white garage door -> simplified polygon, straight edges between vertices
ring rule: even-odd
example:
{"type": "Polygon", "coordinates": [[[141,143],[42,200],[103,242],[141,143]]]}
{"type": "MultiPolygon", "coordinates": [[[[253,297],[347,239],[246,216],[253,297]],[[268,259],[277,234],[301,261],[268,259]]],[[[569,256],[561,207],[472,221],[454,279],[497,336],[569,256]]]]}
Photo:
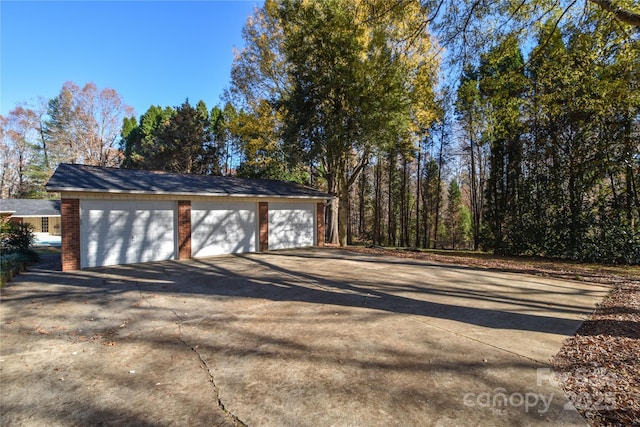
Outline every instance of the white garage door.
{"type": "Polygon", "coordinates": [[[81,202],[81,268],[89,267],[155,261],[172,259],[176,257],[175,216],[176,204],[171,201],[124,201],[89,200],[81,202]]]}
{"type": "Polygon", "coordinates": [[[315,204],[311,203],[269,203],[269,249],[277,249],[296,248],[314,246],[315,226],[314,228],[315,204]]]}
{"type": "Polygon", "coordinates": [[[250,252],[255,252],[257,248],[257,224],[256,203],[238,202],[192,202],[191,209],[191,221],[192,231],[191,240],[193,257],[201,257],[224,254],[250,252]]]}

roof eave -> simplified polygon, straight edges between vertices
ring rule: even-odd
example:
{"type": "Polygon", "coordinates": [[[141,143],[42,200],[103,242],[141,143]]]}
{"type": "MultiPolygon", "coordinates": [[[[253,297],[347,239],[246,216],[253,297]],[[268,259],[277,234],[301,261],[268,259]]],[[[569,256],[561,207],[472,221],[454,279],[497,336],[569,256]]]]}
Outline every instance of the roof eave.
{"type": "Polygon", "coordinates": [[[117,194],[140,195],[153,195],[176,196],[183,196],[187,197],[192,196],[217,197],[259,198],[277,198],[300,199],[322,200],[323,201],[331,199],[335,197],[330,195],[324,196],[298,195],[256,194],[242,194],[222,193],[200,192],[174,192],[157,190],[151,191],[140,190],[94,189],[79,188],[59,187],[46,187],[46,192],[71,193],[100,193],[117,194]]]}
{"type": "Polygon", "coordinates": [[[33,214],[15,214],[15,213],[11,216],[19,218],[29,218],[50,217],[59,217],[62,215],[59,213],[54,213],[56,214],[51,213],[33,214]]]}

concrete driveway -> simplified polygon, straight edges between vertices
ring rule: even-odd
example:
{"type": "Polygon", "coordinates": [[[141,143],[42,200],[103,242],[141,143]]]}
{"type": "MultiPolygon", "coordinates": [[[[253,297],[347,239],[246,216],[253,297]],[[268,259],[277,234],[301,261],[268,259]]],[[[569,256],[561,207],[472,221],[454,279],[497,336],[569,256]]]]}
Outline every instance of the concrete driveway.
{"type": "Polygon", "coordinates": [[[334,249],[309,249],[135,265],[70,272],[36,270],[23,274],[2,290],[0,343],[1,425],[132,425],[151,426],[200,425],[300,426],[485,425],[585,424],[582,418],[571,408],[549,369],[548,362],[608,290],[598,285],[386,257],[356,254],[334,249]]]}

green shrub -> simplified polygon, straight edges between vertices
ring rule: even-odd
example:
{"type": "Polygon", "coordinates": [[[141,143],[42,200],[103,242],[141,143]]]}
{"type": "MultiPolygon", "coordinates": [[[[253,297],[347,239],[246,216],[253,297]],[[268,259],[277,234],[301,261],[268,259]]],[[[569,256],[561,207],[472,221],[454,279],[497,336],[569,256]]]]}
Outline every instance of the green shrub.
{"type": "Polygon", "coordinates": [[[31,249],[35,239],[32,226],[28,224],[23,224],[11,222],[5,220],[0,222],[0,285],[4,285],[8,281],[15,275],[23,271],[30,264],[38,261],[39,255],[31,249]]]}
{"type": "Polygon", "coordinates": [[[593,262],[597,262],[613,264],[640,265],[640,234],[634,232],[632,228],[623,224],[608,224],[608,226],[593,230],[587,237],[581,253],[580,261],[593,262]]]}
{"type": "Polygon", "coordinates": [[[0,249],[1,253],[25,252],[28,251],[35,241],[35,237],[32,225],[28,224],[17,223],[9,221],[2,221],[0,228],[0,249]]]}

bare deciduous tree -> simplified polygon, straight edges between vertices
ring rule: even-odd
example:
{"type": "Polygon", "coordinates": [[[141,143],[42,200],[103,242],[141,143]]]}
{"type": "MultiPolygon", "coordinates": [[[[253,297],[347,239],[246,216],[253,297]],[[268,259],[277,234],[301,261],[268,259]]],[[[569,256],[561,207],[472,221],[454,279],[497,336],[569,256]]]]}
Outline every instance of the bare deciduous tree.
{"type": "Polygon", "coordinates": [[[66,82],[58,96],[49,102],[48,114],[50,119],[46,124],[46,134],[49,140],[49,156],[54,159],[54,163],[65,162],[107,166],[118,166],[121,161],[121,154],[117,147],[124,118],[134,116],[134,111],[131,107],[123,103],[118,93],[113,89],[107,88],[99,90],[94,83],[89,83],[81,88],[73,82],[66,82]]]}

